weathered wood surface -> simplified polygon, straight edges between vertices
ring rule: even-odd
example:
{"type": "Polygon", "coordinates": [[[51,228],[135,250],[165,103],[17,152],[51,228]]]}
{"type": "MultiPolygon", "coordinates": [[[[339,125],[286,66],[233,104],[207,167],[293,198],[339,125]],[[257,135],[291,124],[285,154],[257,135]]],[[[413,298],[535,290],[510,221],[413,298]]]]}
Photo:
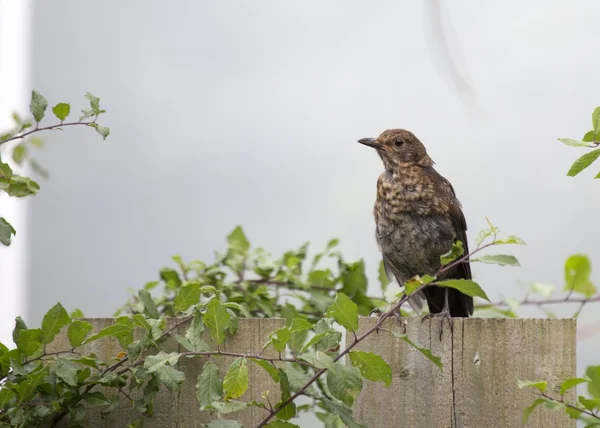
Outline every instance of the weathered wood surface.
{"type": "MultiPolygon", "coordinates": [[[[576,322],[571,319],[455,319],[453,332],[445,322],[443,338],[439,340],[440,319],[422,321],[418,318],[405,319],[407,336],[441,356],[444,366],[443,371],[402,340],[384,331],[372,335],[359,344],[358,349],[379,353],[393,368],[393,381],[390,387],[365,380],[363,390],[354,406],[355,418],[373,428],[401,427],[414,428],[485,428],[522,427],[522,411],[534,400],[536,394],[530,389],[518,389],[517,380],[549,380],[549,392],[566,378],[575,376],[576,322]]],[[[195,384],[206,358],[181,358],[179,367],[187,376],[181,392],[161,391],[155,400],[154,418],[144,418],[144,428],[197,427],[217,417],[200,411],[196,398],[195,384]]],[[[269,334],[284,325],[283,319],[240,319],[238,333],[221,346],[223,351],[259,354],[269,334]]],[[[278,396],[278,387],[265,372],[249,362],[250,388],[240,399],[244,401],[261,400],[262,392],[269,390],[273,396],[278,396]]],[[[88,427],[126,427],[129,422],[140,417],[125,404],[104,419],[95,411],[88,412],[88,427]]],[[[527,427],[544,428],[575,427],[576,423],[563,415],[540,406],[533,413],[527,427]]],[[[114,337],[84,346],[82,352],[95,352],[101,360],[116,356],[120,349],[114,337]]],[[[263,409],[251,408],[225,416],[241,421],[244,427],[255,427],[265,414],[263,409]]],[[[66,335],[62,332],[48,352],[70,349],[66,335]]],[[[213,358],[223,377],[235,357],[213,358]]],[[[91,319],[96,331],[113,323],[112,319],[91,319]]],[[[374,326],[376,318],[360,318],[360,332],[374,326]]],[[[391,319],[384,323],[384,329],[402,331],[397,320],[391,319]]],[[[174,339],[166,344],[166,352],[183,351],[174,339]]],[[[565,395],[569,399],[575,398],[575,388],[565,395]]],[[[274,355],[269,348],[262,355],[274,355]]],[[[175,320],[169,320],[167,328],[175,324],[175,320]]],[[[179,333],[183,335],[187,326],[182,326],[179,333]]],[[[350,334],[347,339],[350,343],[353,338],[350,334]]],[[[210,341],[206,330],[205,339],[210,341]]]]}
{"type": "MultiPolygon", "coordinates": [[[[548,391],[552,391],[565,379],[576,375],[576,321],[572,319],[506,319],[474,318],[470,319],[455,319],[452,332],[445,321],[442,341],[439,340],[440,319],[422,322],[418,319],[407,319],[407,335],[442,358],[445,370],[441,371],[422,355],[403,341],[385,332],[368,337],[359,345],[360,349],[378,353],[392,366],[393,384],[388,388],[379,383],[366,382],[355,406],[355,416],[370,427],[451,428],[487,428],[522,427],[522,412],[535,398],[535,392],[530,388],[519,390],[517,380],[549,380],[548,391]]],[[[561,428],[575,427],[577,423],[561,413],[549,410],[540,405],[531,416],[526,427],[561,428]]],[[[398,321],[392,319],[385,322],[385,328],[402,331],[398,321]]],[[[363,332],[375,323],[376,319],[361,319],[360,328],[363,332]]],[[[573,389],[564,395],[569,400],[574,399],[577,392],[573,389]]]]}

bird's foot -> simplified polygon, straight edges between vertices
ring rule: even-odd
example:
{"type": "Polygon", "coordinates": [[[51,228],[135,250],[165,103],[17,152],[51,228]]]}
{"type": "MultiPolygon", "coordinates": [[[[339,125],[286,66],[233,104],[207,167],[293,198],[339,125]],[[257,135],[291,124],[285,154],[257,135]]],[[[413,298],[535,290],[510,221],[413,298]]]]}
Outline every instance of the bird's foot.
{"type": "Polygon", "coordinates": [[[441,342],[442,339],[443,332],[444,328],[444,319],[447,319],[451,331],[453,331],[453,319],[448,308],[444,308],[441,312],[437,313],[431,313],[423,316],[421,320],[422,322],[430,318],[441,318],[440,333],[439,338],[441,342]]]}
{"type": "MultiPolygon", "coordinates": [[[[406,320],[402,318],[402,316],[400,312],[400,308],[399,308],[391,313],[398,322],[399,324],[403,329],[403,334],[406,334],[406,326],[407,322],[406,320]]],[[[380,310],[381,309],[375,308],[370,312],[369,316],[374,316],[378,318],[379,318],[385,313],[380,310]]],[[[378,333],[379,331],[379,327],[376,331],[378,333]]]]}

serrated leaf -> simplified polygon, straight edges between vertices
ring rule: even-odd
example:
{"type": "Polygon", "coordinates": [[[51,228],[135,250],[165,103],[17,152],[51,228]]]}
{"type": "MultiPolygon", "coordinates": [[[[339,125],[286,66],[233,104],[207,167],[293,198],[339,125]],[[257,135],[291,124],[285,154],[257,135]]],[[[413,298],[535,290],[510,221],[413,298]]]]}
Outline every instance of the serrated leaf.
{"type": "Polygon", "coordinates": [[[77,386],[77,367],[70,361],[66,359],[62,358],[58,358],[56,362],[55,372],[57,376],[66,383],[71,386],[77,386]]]}
{"type": "Polygon", "coordinates": [[[592,115],[592,119],[593,131],[597,136],[600,132],[600,107],[596,107],[593,112],[592,115]]]}
{"type": "Polygon", "coordinates": [[[115,324],[104,328],[96,334],[89,337],[84,341],[85,344],[90,343],[96,340],[107,337],[116,337],[122,335],[127,335],[132,333],[132,327],[126,325],[120,324],[115,324]]]}
{"type": "Polygon", "coordinates": [[[16,231],[8,221],[4,218],[0,216],[0,243],[8,247],[11,243],[12,236],[16,235],[16,231]]]}
{"type": "Polygon", "coordinates": [[[570,389],[582,383],[590,382],[592,380],[587,377],[580,378],[576,377],[574,378],[570,378],[563,381],[560,387],[560,393],[563,394],[570,389]]]}
{"type": "Polygon", "coordinates": [[[32,92],[30,104],[30,111],[34,117],[36,122],[40,122],[43,118],[45,114],[45,111],[48,105],[47,101],[38,91],[34,90],[32,92]]]}
{"type": "Polygon", "coordinates": [[[525,241],[518,237],[513,235],[503,238],[498,238],[494,241],[494,245],[512,244],[521,245],[526,245],[525,241]]]}
{"type": "Polygon", "coordinates": [[[394,336],[403,340],[408,344],[417,350],[436,365],[440,370],[443,370],[443,364],[441,358],[433,354],[433,353],[430,349],[423,346],[412,340],[405,334],[400,333],[395,331],[390,331],[394,336]]]}
{"type": "Polygon", "coordinates": [[[352,406],[355,400],[361,392],[363,385],[361,374],[357,368],[353,367],[347,367],[341,364],[337,363],[335,373],[330,371],[327,372],[327,385],[332,395],[349,406],[352,406]]]}
{"type": "Polygon", "coordinates": [[[196,386],[196,397],[200,405],[201,410],[209,406],[215,401],[220,400],[223,395],[223,383],[219,376],[219,368],[211,361],[207,361],[204,365],[201,374],[198,376],[196,386]]]}
{"type": "Polygon", "coordinates": [[[223,390],[225,395],[225,399],[236,399],[242,396],[246,391],[248,387],[248,370],[246,360],[245,358],[239,357],[234,360],[230,366],[223,380],[223,390]]]}
{"type": "Polygon", "coordinates": [[[151,295],[147,290],[141,290],[137,293],[140,299],[144,306],[145,310],[149,317],[157,319],[160,315],[156,305],[151,295]]]}
{"type": "Polygon", "coordinates": [[[23,329],[19,330],[18,337],[16,341],[17,348],[26,356],[31,355],[42,348],[42,333],[41,329],[23,329]]]}
{"type": "Polygon", "coordinates": [[[481,287],[475,281],[464,279],[456,279],[452,280],[448,280],[436,282],[436,285],[441,286],[448,287],[456,289],[466,295],[474,297],[479,297],[488,301],[490,301],[488,297],[481,287]]]}
{"type": "Polygon", "coordinates": [[[67,118],[70,113],[70,104],[66,103],[57,103],[52,109],[52,110],[55,115],[59,120],[63,121],[67,118]]]}
{"type": "Polygon", "coordinates": [[[239,253],[246,254],[250,247],[250,243],[246,237],[241,226],[237,226],[227,237],[227,241],[230,249],[234,251],[239,253]]]}
{"type": "Polygon", "coordinates": [[[575,176],[588,167],[600,156],[600,149],[595,149],[585,154],[576,160],[568,171],[567,176],[571,177],[575,176]]]}
{"type": "Polygon", "coordinates": [[[276,367],[269,362],[265,360],[263,360],[251,358],[251,360],[267,372],[270,376],[275,382],[279,383],[280,381],[279,375],[277,367],[276,367]]]}
{"type": "Polygon", "coordinates": [[[103,137],[103,140],[105,140],[110,133],[110,128],[98,125],[94,127],[97,133],[103,137]]]}
{"type": "Polygon", "coordinates": [[[180,386],[185,380],[185,374],[181,371],[178,370],[174,367],[165,365],[160,367],[157,371],[157,375],[159,379],[170,391],[174,391],[179,390],[180,386]]]}
{"type": "Polygon", "coordinates": [[[444,266],[456,260],[464,255],[464,247],[462,241],[455,241],[453,244],[451,249],[445,254],[441,255],[440,259],[442,266],[444,266]]]}
{"type": "Polygon", "coordinates": [[[85,98],[89,100],[90,102],[91,109],[95,115],[99,114],[102,112],[99,106],[100,97],[95,96],[89,92],[85,93],[85,98]]]}
{"type": "Polygon", "coordinates": [[[77,347],[82,344],[89,333],[93,330],[93,325],[86,321],[77,320],[73,320],[69,326],[67,334],[70,343],[73,348],[77,347]]]}
{"type": "Polygon", "coordinates": [[[356,304],[342,292],[338,292],[333,303],[331,305],[326,311],[326,315],[333,318],[343,327],[352,332],[356,332],[358,329],[358,308],[356,304]]]}
{"type": "Polygon", "coordinates": [[[290,337],[290,333],[286,326],[282,328],[277,330],[273,332],[269,335],[269,341],[264,345],[263,350],[270,344],[272,345],[274,349],[280,353],[285,351],[286,346],[288,341],[290,337]]]}
{"type": "Polygon", "coordinates": [[[533,412],[539,405],[544,403],[548,401],[547,399],[543,398],[538,398],[529,406],[524,410],[522,420],[523,424],[527,423],[530,416],[533,412]]]}
{"type": "MultiPolygon", "coordinates": [[[[36,390],[39,385],[43,382],[45,377],[49,374],[49,367],[45,366],[29,374],[25,380],[19,383],[17,390],[17,394],[19,403],[27,402],[36,394],[36,390]]],[[[1,388],[0,392],[5,389],[7,388],[1,388]]]]}
{"type": "MultiPolygon", "coordinates": [[[[589,143],[590,141],[594,141],[593,139],[589,140],[587,140],[589,132],[584,137],[583,141],[567,138],[559,138],[557,139],[563,143],[563,144],[574,147],[594,147],[594,145],[589,143]]],[[[593,137],[593,131],[589,131],[591,132],[592,139],[593,137]]]]}
{"type": "Polygon", "coordinates": [[[0,389],[0,409],[4,409],[8,404],[10,401],[16,398],[16,396],[15,392],[7,388],[4,388],[0,389]]]}
{"type": "Polygon", "coordinates": [[[587,132],[582,139],[583,142],[594,142],[595,140],[595,134],[593,130],[591,130],[587,132]]]}
{"type": "Polygon", "coordinates": [[[301,354],[297,359],[303,360],[317,368],[322,369],[327,369],[335,372],[335,364],[333,360],[329,355],[324,352],[320,351],[310,351],[301,354]]]}
{"type": "Polygon", "coordinates": [[[226,337],[225,333],[229,326],[230,316],[226,309],[218,298],[214,298],[209,301],[204,318],[204,324],[208,327],[212,337],[218,344],[223,343],[226,337]]]}
{"type": "Polygon", "coordinates": [[[200,299],[200,284],[197,282],[193,282],[186,285],[182,286],[179,290],[177,295],[174,301],[174,312],[183,312],[193,305],[198,303],[200,299]]]}
{"type": "Polygon", "coordinates": [[[32,195],[37,194],[40,188],[39,184],[30,178],[17,175],[14,174],[9,177],[0,177],[0,189],[6,192],[9,196],[18,197],[24,197],[32,195]]]}
{"type": "Polygon", "coordinates": [[[292,333],[301,332],[313,329],[313,325],[308,321],[302,318],[294,318],[290,327],[289,328],[289,332],[292,333]]]}
{"type": "Polygon", "coordinates": [[[61,304],[58,303],[48,311],[43,318],[42,325],[42,343],[47,344],[52,342],[54,338],[64,326],[70,322],[70,318],[67,312],[61,304]]]}
{"type": "Polygon", "coordinates": [[[539,381],[535,382],[529,381],[524,381],[518,380],[517,384],[520,390],[526,387],[532,387],[537,389],[541,392],[544,393],[547,387],[547,382],[545,381],[539,381]]]}
{"type": "Polygon", "coordinates": [[[488,264],[497,264],[501,266],[521,266],[516,257],[509,255],[500,254],[496,255],[486,255],[476,258],[471,259],[471,262],[480,262],[488,264]]]}
{"type": "Polygon", "coordinates": [[[204,325],[202,315],[199,310],[196,310],[190,326],[187,331],[185,335],[185,339],[187,339],[191,345],[192,349],[188,349],[189,351],[202,352],[209,351],[209,346],[203,339],[204,325]]]}
{"type": "Polygon", "coordinates": [[[157,354],[146,357],[144,364],[144,368],[150,373],[154,372],[167,364],[171,366],[175,365],[179,360],[181,354],[176,352],[166,353],[164,351],[161,351],[157,354]]]}
{"type": "Polygon", "coordinates": [[[565,291],[572,291],[583,295],[587,298],[589,298],[596,294],[597,290],[596,286],[590,281],[591,271],[591,263],[588,257],[583,254],[575,254],[568,258],[565,263],[565,291]]]}
{"type": "Polygon", "coordinates": [[[280,381],[281,401],[276,405],[276,409],[279,410],[275,417],[281,420],[288,420],[296,416],[297,412],[296,405],[293,401],[281,408],[285,401],[291,398],[291,394],[290,387],[287,375],[285,371],[279,368],[278,370],[280,381]]]}
{"type": "Polygon", "coordinates": [[[360,371],[363,377],[372,381],[382,381],[387,386],[391,385],[392,375],[392,370],[388,363],[380,356],[371,352],[359,351],[350,351],[349,356],[353,366],[357,367],[360,371]]]}
{"type": "Polygon", "coordinates": [[[83,396],[84,401],[92,405],[95,405],[108,406],[111,404],[111,400],[104,394],[101,392],[97,391],[93,391],[88,393],[83,396]]]}

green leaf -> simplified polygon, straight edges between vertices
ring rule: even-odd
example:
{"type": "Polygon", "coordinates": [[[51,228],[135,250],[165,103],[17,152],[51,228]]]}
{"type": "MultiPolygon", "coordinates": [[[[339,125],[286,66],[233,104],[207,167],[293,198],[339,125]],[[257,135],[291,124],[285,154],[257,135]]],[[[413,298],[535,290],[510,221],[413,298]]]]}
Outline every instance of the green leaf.
{"type": "Polygon", "coordinates": [[[300,353],[303,353],[314,345],[320,342],[327,337],[330,333],[326,332],[322,332],[316,334],[301,348],[300,353]]]}
{"type": "Polygon", "coordinates": [[[57,358],[55,372],[57,376],[66,383],[71,386],[77,386],[77,367],[70,361],[66,359],[62,358],[57,358]]]}
{"type": "Polygon", "coordinates": [[[3,245],[8,246],[11,244],[11,236],[16,235],[16,231],[8,221],[4,218],[0,216],[0,241],[3,245]]]}
{"type": "Polygon", "coordinates": [[[592,121],[594,134],[598,136],[600,132],[600,107],[596,107],[593,112],[592,115],[592,121]]]}
{"type": "MultiPolygon", "coordinates": [[[[36,390],[39,385],[43,382],[45,378],[49,373],[49,367],[45,366],[29,374],[25,380],[20,383],[17,389],[17,394],[19,399],[19,403],[28,402],[36,394],[36,390]]],[[[0,392],[5,389],[4,387],[0,392]]],[[[1,404],[0,408],[2,408],[1,404]]]]}
{"type": "Polygon", "coordinates": [[[300,332],[310,330],[314,327],[313,326],[312,324],[306,320],[302,318],[294,318],[288,332],[293,333],[300,332]]]}
{"type": "Polygon", "coordinates": [[[103,112],[102,111],[99,106],[99,104],[100,98],[95,96],[89,92],[85,93],[85,98],[89,100],[92,112],[96,115],[97,115],[103,112]]]}
{"type": "Polygon", "coordinates": [[[497,254],[499,255],[485,255],[481,257],[471,259],[471,262],[480,262],[488,264],[497,264],[501,266],[521,266],[515,256],[509,255],[497,254]]]}
{"type": "Polygon", "coordinates": [[[68,324],[70,322],[70,318],[67,312],[61,304],[58,303],[48,311],[45,315],[42,322],[42,343],[46,344],[51,343],[56,335],[60,332],[61,328],[68,324]]]}
{"type": "Polygon", "coordinates": [[[588,377],[580,378],[574,377],[576,378],[569,378],[562,382],[560,389],[560,393],[563,394],[570,389],[574,387],[579,384],[592,381],[588,377]]]}
{"type": "Polygon", "coordinates": [[[193,282],[186,285],[182,286],[179,291],[174,301],[174,312],[182,312],[186,310],[191,306],[198,303],[200,299],[200,284],[197,282],[193,282]]]}
{"type": "Polygon", "coordinates": [[[230,366],[229,369],[224,378],[223,384],[223,388],[225,396],[225,399],[236,399],[242,396],[246,391],[248,387],[248,370],[246,360],[245,358],[239,357],[234,360],[230,366]]]}
{"type": "Polygon", "coordinates": [[[600,398],[600,364],[595,366],[588,366],[585,373],[586,376],[592,380],[588,384],[588,391],[591,396],[595,398],[600,398]]]}
{"type": "Polygon", "coordinates": [[[523,424],[527,423],[530,416],[532,414],[536,407],[538,407],[540,404],[548,402],[548,400],[544,398],[538,398],[529,406],[524,410],[522,420],[523,424]]]}
{"type": "Polygon", "coordinates": [[[207,361],[204,365],[201,374],[198,376],[196,386],[196,396],[202,410],[211,405],[215,401],[219,400],[223,395],[223,383],[219,376],[219,368],[211,361],[207,361]]]}
{"type": "Polygon", "coordinates": [[[251,358],[251,360],[267,372],[270,376],[275,382],[279,383],[280,381],[279,375],[277,367],[276,367],[269,362],[265,360],[263,360],[251,358]]]}
{"type": "Polygon", "coordinates": [[[59,103],[53,107],[52,110],[55,115],[59,120],[63,121],[67,118],[70,113],[70,104],[66,103],[59,103]]]}
{"type": "Polygon", "coordinates": [[[70,343],[73,348],[77,347],[82,344],[89,333],[93,330],[93,325],[86,321],[77,320],[73,320],[69,326],[67,334],[70,343]]]}
{"type": "Polygon", "coordinates": [[[282,328],[277,330],[273,332],[269,335],[269,341],[264,345],[263,350],[270,344],[272,344],[273,348],[280,353],[285,351],[286,346],[288,341],[290,337],[290,333],[286,326],[282,328]]]}
{"type": "Polygon", "coordinates": [[[219,344],[223,343],[226,337],[225,333],[229,326],[230,316],[226,309],[218,298],[214,298],[209,301],[204,318],[204,323],[208,328],[214,340],[219,344]]]}
{"type": "Polygon", "coordinates": [[[97,126],[93,126],[98,134],[102,136],[103,138],[104,141],[110,133],[110,128],[101,126],[99,125],[95,125],[97,126]]]}
{"type": "Polygon", "coordinates": [[[302,354],[297,358],[303,360],[317,368],[322,369],[327,369],[335,372],[336,367],[334,361],[329,355],[324,352],[320,351],[310,351],[302,354]]]}
{"type": "Polygon", "coordinates": [[[25,145],[25,143],[20,143],[13,148],[12,157],[13,160],[16,164],[21,165],[24,159],[26,158],[27,154],[27,149],[25,145]]]}
{"type": "Polygon", "coordinates": [[[33,90],[32,92],[30,104],[30,111],[34,117],[36,122],[40,122],[43,118],[45,114],[45,111],[48,105],[47,100],[37,91],[33,90]]]}
{"type": "Polygon", "coordinates": [[[544,393],[547,387],[547,382],[545,381],[539,381],[535,382],[529,381],[524,381],[518,380],[518,385],[519,389],[522,389],[526,387],[532,387],[537,389],[541,392],[544,393]]]}
{"type": "Polygon", "coordinates": [[[41,349],[42,345],[42,329],[24,329],[20,330],[19,329],[18,338],[16,341],[17,348],[25,355],[23,356],[29,356],[41,349]]]}
{"type": "Polygon", "coordinates": [[[488,297],[481,287],[474,281],[470,280],[462,279],[452,280],[440,281],[436,283],[436,285],[453,288],[458,290],[464,294],[474,297],[479,297],[488,301],[490,301],[488,297]]]}
{"type": "Polygon", "coordinates": [[[341,364],[337,363],[335,373],[330,371],[327,372],[327,385],[332,395],[349,406],[352,406],[355,400],[362,390],[363,384],[360,372],[356,367],[347,367],[341,364]]]}
{"type": "Polygon", "coordinates": [[[332,272],[328,269],[324,270],[315,270],[309,273],[308,279],[308,283],[312,286],[331,288],[333,288],[336,282],[332,272]]]}
{"type": "Polygon", "coordinates": [[[74,309],[69,315],[72,319],[77,318],[84,318],[84,314],[82,310],[78,308],[74,309]]]}
{"type": "Polygon", "coordinates": [[[115,324],[104,328],[96,334],[89,337],[84,341],[85,344],[90,343],[96,340],[107,337],[114,337],[131,334],[133,327],[122,324],[115,324]]]}
{"type": "Polygon", "coordinates": [[[164,365],[157,369],[157,375],[159,379],[170,391],[174,391],[178,390],[180,386],[185,380],[185,374],[173,367],[164,365]]]}
{"type": "Polygon", "coordinates": [[[533,293],[538,293],[544,297],[549,298],[552,294],[556,288],[554,285],[538,283],[533,283],[530,287],[530,291],[533,293]]]}
{"type": "Polygon", "coordinates": [[[358,330],[358,306],[342,292],[338,292],[336,295],[335,300],[327,310],[325,315],[333,318],[342,326],[348,330],[354,332],[358,330]]]}
{"type": "Polygon", "coordinates": [[[227,414],[239,411],[244,409],[248,406],[246,402],[232,401],[225,402],[213,402],[211,407],[214,407],[218,413],[223,414],[227,414]]]}
{"type": "Polygon", "coordinates": [[[176,352],[168,353],[168,354],[161,350],[158,354],[146,357],[144,364],[144,368],[150,373],[154,372],[167,364],[171,366],[175,365],[179,360],[181,354],[176,352]]]}
{"type": "Polygon", "coordinates": [[[333,414],[338,415],[344,424],[349,428],[367,428],[367,425],[362,424],[357,422],[354,418],[352,409],[341,403],[335,402],[328,399],[324,399],[323,401],[327,409],[333,414]]]}
{"type": "Polygon", "coordinates": [[[445,254],[441,255],[440,259],[442,266],[446,265],[454,261],[463,256],[464,252],[464,247],[462,241],[457,241],[453,243],[452,248],[445,254]]]}
{"type": "Polygon", "coordinates": [[[589,131],[584,137],[583,141],[567,138],[559,138],[557,139],[566,145],[576,147],[594,147],[594,145],[588,143],[594,141],[593,138],[593,131],[589,131]],[[592,139],[588,139],[590,134],[591,132],[592,139]]]}
{"type": "Polygon", "coordinates": [[[16,396],[15,392],[7,388],[4,388],[0,389],[0,409],[4,409],[7,406],[9,402],[16,398],[16,396]]]}
{"type": "Polygon", "coordinates": [[[146,312],[150,318],[158,319],[160,315],[156,305],[151,295],[147,290],[141,290],[137,293],[139,297],[144,306],[146,312]]]}
{"type": "Polygon", "coordinates": [[[498,228],[492,224],[490,220],[486,217],[487,222],[490,227],[487,229],[481,230],[478,234],[475,241],[478,248],[481,244],[482,244],[484,240],[488,238],[489,236],[493,236],[496,237],[499,232],[500,232],[498,228]]]}
{"type": "Polygon", "coordinates": [[[595,134],[593,130],[589,130],[584,136],[582,140],[584,142],[594,142],[595,140],[595,134]]]}
{"type": "Polygon", "coordinates": [[[379,266],[378,275],[378,279],[380,283],[381,289],[384,293],[386,291],[387,287],[391,281],[390,280],[387,276],[387,274],[385,270],[385,266],[383,262],[383,260],[381,260],[379,266]]]}
{"type": "Polygon", "coordinates": [[[166,284],[166,289],[175,289],[179,288],[182,284],[181,279],[178,272],[173,269],[169,268],[164,268],[160,270],[160,277],[166,284]]]}
{"type": "MultiPolygon", "coordinates": [[[[285,401],[291,398],[291,394],[290,387],[287,375],[285,371],[281,369],[278,369],[280,381],[281,401],[276,405],[276,409],[280,409],[285,401]]],[[[281,420],[288,420],[296,416],[297,411],[295,402],[292,401],[284,407],[277,413],[276,417],[281,420]]]]}
{"type": "Polygon", "coordinates": [[[24,197],[36,194],[40,188],[39,184],[30,178],[17,175],[13,175],[9,177],[0,177],[0,189],[6,192],[9,196],[18,197],[24,197]]]}
{"type": "Polygon", "coordinates": [[[498,238],[494,241],[494,245],[513,244],[522,245],[526,245],[525,241],[518,237],[513,235],[503,238],[498,238]]]}
{"type": "Polygon", "coordinates": [[[88,393],[83,396],[84,401],[92,405],[96,405],[107,406],[111,405],[111,400],[104,394],[98,391],[94,391],[88,393]]]}
{"type": "Polygon", "coordinates": [[[247,309],[245,307],[238,303],[234,302],[225,302],[223,307],[230,309],[234,309],[238,311],[245,317],[249,317],[251,316],[247,309]]]}
{"type": "Polygon", "coordinates": [[[576,160],[571,167],[566,175],[571,177],[575,176],[588,167],[600,156],[600,149],[595,149],[585,154],[576,160]]]}
{"type": "Polygon", "coordinates": [[[196,310],[190,326],[186,332],[185,337],[189,342],[191,346],[191,349],[187,349],[190,351],[201,352],[209,351],[209,346],[203,339],[204,325],[202,315],[199,310],[196,310]]]}
{"type": "Polygon", "coordinates": [[[587,409],[592,411],[598,409],[600,409],[600,399],[598,398],[590,399],[583,396],[579,396],[578,398],[580,403],[584,406],[583,407],[587,409]]]}
{"type": "Polygon", "coordinates": [[[590,281],[591,271],[591,263],[588,257],[583,254],[575,254],[568,258],[565,263],[565,291],[572,291],[583,295],[587,298],[589,298],[596,294],[597,290],[596,286],[590,281]]]}
{"type": "Polygon", "coordinates": [[[237,226],[227,237],[227,241],[231,250],[239,253],[246,254],[250,247],[250,243],[246,237],[241,226],[237,226]]]}
{"type": "Polygon", "coordinates": [[[242,424],[238,421],[234,420],[228,420],[223,419],[219,420],[216,420],[212,421],[205,425],[203,425],[203,427],[210,428],[243,428],[242,424]]]}
{"type": "Polygon", "coordinates": [[[300,428],[300,426],[298,425],[283,421],[278,420],[268,424],[265,428],[300,428]]]}
{"type": "Polygon", "coordinates": [[[411,346],[413,347],[421,353],[427,358],[431,361],[441,370],[443,370],[443,364],[441,358],[433,354],[429,348],[424,347],[416,342],[411,340],[407,335],[394,331],[390,331],[394,336],[403,340],[411,346]]]}
{"type": "Polygon", "coordinates": [[[353,366],[357,367],[360,371],[364,378],[373,381],[382,381],[387,386],[391,385],[392,375],[392,370],[388,363],[383,360],[379,355],[370,352],[360,351],[350,351],[349,356],[353,366]]]}

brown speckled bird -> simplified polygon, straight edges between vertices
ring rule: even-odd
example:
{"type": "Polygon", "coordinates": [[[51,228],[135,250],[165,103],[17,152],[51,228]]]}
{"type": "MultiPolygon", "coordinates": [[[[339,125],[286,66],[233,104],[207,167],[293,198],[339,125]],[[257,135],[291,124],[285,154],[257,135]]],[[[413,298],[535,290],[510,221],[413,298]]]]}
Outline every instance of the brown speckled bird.
{"type": "MultiPolygon", "coordinates": [[[[435,275],[441,267],[440,256],[450,250],[456,240],[462,241],[466,255],[468,252],[465,217],[451,184],[433,168],[433,162],[420,140],[412,132],[402,129],[385,130],[378,138],[363,138],[357,142],[375,148],[383,162],[385,170],[378,179],[374,214],[376,225],[376,236],[388,278],[396,278],[400,286],[416,275],[435,275]]],[[[420,311],[423,306],[423,298],[427,301],[430,313],[435,316],[468,317],[473,314],[473,298],[451,288],[432,286],[427,287],[418,295],[412,296],[409,302],[414,309],[420,311]]],[[[470,263],[466,260],[439,275],[437,280],[454,279],[471,279],[470,263]]]]}

